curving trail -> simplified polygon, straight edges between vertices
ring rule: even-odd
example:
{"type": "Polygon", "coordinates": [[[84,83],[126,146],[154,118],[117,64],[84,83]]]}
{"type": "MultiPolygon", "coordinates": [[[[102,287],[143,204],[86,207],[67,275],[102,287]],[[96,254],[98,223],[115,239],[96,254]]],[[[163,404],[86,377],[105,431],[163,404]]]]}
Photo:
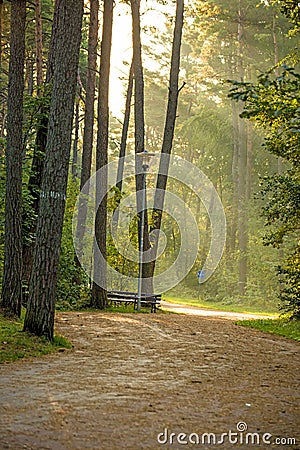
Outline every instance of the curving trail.
{"type": "Polygon", "coordinates": [[[162,309],[166,311],[184,314],[215,318],[219,319],[219,318],[237,321],[239,320],[258,319],[267,319],[276,318],[276,316],[264,315],[260,314],[240,313],[234,312],[213,310],[206,308],[202,308],[194,306],[186,306],[186,305],[170,303],[165,301],[161,301],[162,309]]]}
{"type": "Polygon", "coordinates": [[[64,450],[173,449],[189,448],[214,449],[300,449],[299,364],[299,344],[289,340],[236,326],[233,321],[192,315],[156,314],[61,313],[57,315],[57,331],[69,337],[74,345],[74,349],[40,358],[0,366],[0,449],[64,450]],[[259,445],[245,444],[247,432],[260,441],[259,445]],[[220,439],[223,432],[223,445],[208,444],[207,439],[220,439]],[[275,446],[262,441],[263,433],[270,443],[280,438],[282,443],[275,446]],[[228,438],[229,430],[238,431],[239,444],[234,444],[235,434],[228,438]],[[287,445],[287,438],[295,438],[298,443],[287,445]],[[179,443],[187,439],[191,440],[189,444],[179,443]],[[199,444],[190,443],[199,438],[199,444]]]}

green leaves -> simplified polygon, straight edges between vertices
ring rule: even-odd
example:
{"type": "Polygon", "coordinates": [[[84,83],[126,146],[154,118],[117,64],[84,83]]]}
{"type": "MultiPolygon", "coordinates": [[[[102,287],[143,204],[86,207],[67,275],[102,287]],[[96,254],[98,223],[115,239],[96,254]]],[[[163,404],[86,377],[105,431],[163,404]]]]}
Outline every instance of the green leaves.
{"type": "Polygon", "coordinates": [[[246,83],[234,81],[229,81],[232,86],[228,95],[232,100],[244,102],[244,110],[241,115],[242,118],[247,118],[255,121],[259,127],[263,127],[267,131],[265,145],[268,151],[287,160],[294,165],[300,164],[300,139],[299,135],[300,123],[300,74],[293,69],[283,65],[279,76],[275,77],[270,73],[263,74],[258,77],[257,83],[246,83]]]}
{"type": "MultiPolygon", "coordinates": [[[[265,130],[266,134],[264,147],[271,153],[279,157],[286,162],[289,169],[284,173],[277,174],[265,178],[262,184],[261,196],[264,202],[263,211],[268,229],[264,237],[264,244],[279,248],[286,244],[284,248],[288,250],[288,255],[278,268],[278,273],[281,285],[279,296],[282,304],[281,309],[289,314],[293,318],[300,319],[300,245],[299,240],[300,218],[300,140],[299,136],[300,126],[300,74],[293,68],[283,64],[278,74],[278,67],[259,76],[257,83],[244,83],[230,80],[231,88],[228,96],[233,100],[244,102],[244,110],[240,116],[254,121],[257,125],[265,130]]],[[[278,1],[282,11],[295,26],[291,34],[296,34],[300,27],[300,9],[299,2],[294,0],[278,1]]],[[[296,59],[297,51],[285,58],[285,61],[296,59]]]]}

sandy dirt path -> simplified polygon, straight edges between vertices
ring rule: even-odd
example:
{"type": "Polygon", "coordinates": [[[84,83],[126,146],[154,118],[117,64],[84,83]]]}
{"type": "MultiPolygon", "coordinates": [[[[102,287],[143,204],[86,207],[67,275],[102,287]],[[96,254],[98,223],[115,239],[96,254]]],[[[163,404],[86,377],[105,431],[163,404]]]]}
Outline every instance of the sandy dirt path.
{"type": "Polygon", "coordinates": [[[164,301],[161,301],[160,305],[163,310],[172,312],[176,313],[192,315],[221,319],[225,319],[237,321],[239,320],[258,319],[265,319],[276,318],[276,316],[259,314],[241,313],[234,312],[213,310],[206,308],[202,308],[194,306],[188,306],[181,304],[177,304],[164,301]]]}
{"type": "Polygon", "coordinates": [[[233,321],[188,315],[87,313],[57,313],[57,331],[71,339],[74,345],[73,349],[43,357],[0,366],[0,449],[62,450],[175,449],[188,448],[211,449],[300,449],[299,364],[299,343],[237,326],[233,321]],[[254,439],[255,445],[246,444],[247,432],[254,439]],[[214,439],[224,442],[214,446],[214,439]],[[288,442],[293,437],[297,443],[288,442]]]}

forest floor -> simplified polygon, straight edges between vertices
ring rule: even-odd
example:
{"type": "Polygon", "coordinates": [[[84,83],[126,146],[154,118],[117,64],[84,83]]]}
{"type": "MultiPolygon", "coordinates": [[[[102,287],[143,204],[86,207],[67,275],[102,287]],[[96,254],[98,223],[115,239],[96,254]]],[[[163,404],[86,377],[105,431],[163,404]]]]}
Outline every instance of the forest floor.
{"type": "Polygon", "coordinates": [[[299,354],[299,343],[252,329],[236,326],[234,321],[221,317],[205,317],[181,314],[132,314],[85,312],[57,313],[55,331],[68,337],[74,345],[73,350],[66,350],[37,359],[24,360],[0,366],[0,449],[65,450],[120,450],[200,448],[243,449],[300,449],[299,354]]]}

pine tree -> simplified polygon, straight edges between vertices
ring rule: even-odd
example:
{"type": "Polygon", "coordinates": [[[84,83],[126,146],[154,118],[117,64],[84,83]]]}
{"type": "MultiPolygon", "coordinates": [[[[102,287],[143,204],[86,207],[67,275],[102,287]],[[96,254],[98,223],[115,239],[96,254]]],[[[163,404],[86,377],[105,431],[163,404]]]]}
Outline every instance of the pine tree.
{"type": "Polygon", "coordinates": [[[58,25],[55,49],[55,58],[52,95],[51,100],[45,163],[43,177],[33,265],[29,288],[29,297],[24,325],[24,329],[38,335],[45,336],[49,341],[53,339],[55,307],[55,301],[62,231],[68,175],[68,167],[70,155],[72,125],[77,77],[83,10],[83,0],[58,0],[58,25]]]}
{"type": "Polygon", "coordinates": [[[21,312],[22,292],[22,160],[23,138],[22,130],[23,118],[24,63],[25,57],[25,38],[26,4],[26,0],[12,0],[11,5],[11,24],[10,47],[9,79],[7,105],[7,134],[6,157],[6,195],[5,218],[5,255],[1,307],[8,313],[15,315],[20,316],[21,312]]]}

